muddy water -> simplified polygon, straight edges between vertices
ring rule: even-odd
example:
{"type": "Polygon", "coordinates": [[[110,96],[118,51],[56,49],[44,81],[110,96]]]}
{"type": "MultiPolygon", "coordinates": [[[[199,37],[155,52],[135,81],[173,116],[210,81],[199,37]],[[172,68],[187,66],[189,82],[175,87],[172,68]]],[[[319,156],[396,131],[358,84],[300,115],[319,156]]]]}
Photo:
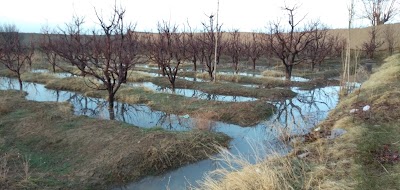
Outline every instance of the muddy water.
{"type": "MultiPolygon", "coordinates": [[[[327,116],[328,111],[336,105],[338,100],[337,95],[338,87],[327,87],[314,90],[304,91],[293,88],[293,90],[298,93],[298,97],[280,102],[271,102],[278,108],[275,114],[267,121],[262,122],[255,126],[246,128],[236,125],[209,121],[205,124],[209,129],[218,132],[222,132],[228,135],[232,138],[230,145],[230,152],[234,155],[243,155],[253,162],[255,161],[255,157],[263,158],[272,152],[285,153],[291,150],[289,147],[279,140],[279,135],[283,130],[287,133],[296,134],[306,133],[312,127],[327,116]],[[253,151],[254,147],[260,147],[257,152],[253,151]],[[271,124],[277,120],[279,124],[271,124]]],[[[157,126],[170,130],[189,130],[199,121],[189,116],[180,116],[152,110],[147,105],[132,105],[121,103],[116,103],[115,110],[117,120],[123,121],[141,127],[147,128],[157,126]]],[[[218,161],[208,159],[192,164],[188,165],[159,176],[153,176],[147,177],[142,180],[116,189],[167,189],[184,189],[188,185],[196,186],[196,181],[201,180],[205,173],[213,170],[224,164],[218,161]]],[[[31,83],[24,83],[24,90],[28,92],[27,99],[37,101],[41,101],[70,102],[74,107],[74,113],[78,115],[85,115],[99,118],[108,119],[107,102],[103,99],[85,97],[77,93],[65,91],[59,91],[46,89],[44,85],[31,83]]],[[[18,89],[19,87],[17,80],[5,78],[0,78],[0,89],[18,89]]]]}

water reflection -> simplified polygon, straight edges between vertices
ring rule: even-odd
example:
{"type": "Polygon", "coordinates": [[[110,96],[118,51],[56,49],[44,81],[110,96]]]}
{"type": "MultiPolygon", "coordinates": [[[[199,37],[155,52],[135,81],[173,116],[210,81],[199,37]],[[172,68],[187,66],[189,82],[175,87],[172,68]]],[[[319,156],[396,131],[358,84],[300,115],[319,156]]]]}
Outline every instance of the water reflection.
{"type": "MultiPolygon", "coordinates": [[[[64,91],[47,89],[43,84],[39,84],[24,82],[24,89],[28,94],[25,99],[36,101],[69,102],[73,107],[74,113],[77,115],[84,115],[96,118],[109,119],[108,108],[108,103],[105,99],[87,97],[75,92],[64,91]]],[[[156,126],[171,130],[176,130],[181,131],[190,129],[192,123],[186,120],[191,120],[189,119],[182,118],[178,116],[159,111],[155,111],[145,105],[131,105],[124,103],[116,102],[114,108],[114,113],[116,113],[116,119],[139,127],[150,128],[156,126]]],[[[3,90],[13,89],[18,90],[19,88],[18,80],[0,77],[0,89],[3,90]]]]}
{"type": "Polygon", "coordinates": [[[256,101],[257,99],[258,98],[240,96],[220,95],[207,93],[199,90],[193,89],[188,89],[176,88],[173,92],[171,88],[158,86],[151,82],[138,82],[136,83],[128,83],[128,85],[135,87],[141,87],[149,89],[153,91],[158,92],[181,95],[187,97],[195,98],[205,100],[215,101],[232,102],[239,102],[256,101]]]}
{"type": "MultiPolygon", "coordinates": [[[[298,93],[298,97],[279,102],[271,102],[277,106],[277,110],[273,117],[269,120],[252,127],[245,128],[238,126],[216,122],[213,130],[217,132],[222,132],[228,135],[232,138],[230,145],[232,155],[244,157],[251,163],[255,163],[258,158],[264,158],[272,153],[285,154],[289,152],[291,148],[281,140],[283,130],[291,135],[303,134],[307,132],[314,126],[326,117],[329,111],[336,106],[338,99],[337,93],[340,87],[326,87],[312,90],[298,90],[298,88],[291,89],[298,93]]],[[[178,169],[159,176],[151,176],[139,181],[116,189],[122,189],[126,190],[135,189],[185,189],[188,185],[196,187],[198,180],[202,179],[206,173],[224,166],[224,162],[208,159],[182,167],[178,169]]],[[[221,156],[216,155],[217,159],[221,156]]]]}
{"type": "MultiPolygon", "coordinates": [[[[234,155],[241,155],[254,163],[257,158],[264,158],[274,152],[284,154],[290,151],[290,147],[280,140],[282,128],[289,129],[291,134],[299,134],[304,133],[320,121],[325,118],[329,110],[333,108],[337,103],[338,99],[337,94],[339,87],[326,87],[324,88],[309,90],[300,90],[296,88],[291,89],[299,94],[294,98],[279,102],[272,102],[277,108],[276,112],[270,120],[258,124],[252,127],[243,127],[236,125],[215,121],[206,122],[207,127],[201,127],[204,129],[225,133],[232,138],[230,145],[230,152],[234,155]],[[270,121],[276,121],[282,124],[277,126],[270,121]],[[259,147],[254,152],[255,147],[259,147]]],[[[200,119],[193,118],[190,116],[180,116],[159,111],[156,111],[145,105],[133,105],[117,102],[115,104],[115,111],[116,119],[139,127],[148,128],[157,126],[165,129],[178,131],[189,130],[205,122],[200,119]]],[[[206,172],[213,171],[225,163],[215,160],[208,159],[182,167],[159,176],[151,176],[147,177],[142,180],[116,189],[164,189],[167,187],[171,189],[185,189],[188,184],[196,186],[196,181],[201,180],[206,172]]],[[[74,106],[74,114],[106,119],[108,118],[107,102],[103,99],[86,97],[74,92],[51,90],[45,88],[44,85],[24,82],[24,89],[28,92],[27,99],[37,101],[69,102],[74,106]]],[[[18,81],[14,79],[0,78],[0,89],[19,89],[18,81]]],[[[183,91],[191,96],[195,95],[199,96],[200,92],[188,91],[183,91]]]]}
{"type": "Polygon", "coordinates": [[[276,107],[276,111],[273,117],[272,122],[278,122],[282,124],[282,126],[286,128],[294,134],[303,134],[308,132],[310,128],[312,128],[324,119],[325,119],[330,110],[336,106],[338,102],[338,95],[339,87],[330,87],[318,88],[310,90],[299,90],[296,86],[291,90],[299,94],[294,98],[285,100],[278,102],[270,102],[276,107]]]}

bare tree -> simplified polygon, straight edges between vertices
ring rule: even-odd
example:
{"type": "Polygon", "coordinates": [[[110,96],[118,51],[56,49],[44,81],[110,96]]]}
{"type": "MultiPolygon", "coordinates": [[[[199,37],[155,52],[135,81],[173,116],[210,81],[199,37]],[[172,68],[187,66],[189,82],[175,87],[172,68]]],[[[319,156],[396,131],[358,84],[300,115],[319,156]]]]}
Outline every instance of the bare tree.
{"type": "Polygon", "coordinates": [[[54,47],[50,47],[57,44],[52,43],[53,38],[55,38],[55,36],[54,36],[56,32],[50,32],[50,29],[47,27],[43,27],[42,30],[42,39],[40,40],[39,47],[39,48],[43,54],[44,53],[46,57],[45,57],[47,62],[52,66],[52,71],[55,72],[56,70],[56,63],[58,56],[58,55],[56,52],[54,47]]]}
{"type": "Polygon", "coordinates": [[[108,93],[108,108],[110,115],[110,119],[115,119],[114,108],[115,95],[125,81],[126,83],[128,72],[139,59],[138,53],[139,51],[138,34],[134,32],[135,26],[124,23],[125,9],[116,7],[115,5],[111,16],[107,21],[95,11],[99,24],[100,30],[94,30],[89,33],[85,33],[82,25],[84,20],[80,18],[75,18],[73,24],[67,25],[66,30],[61,29],[61,34],[57,41],[53,42],[58,45],[53,47],[59,56],[69,61],[74,66],[80,70],[83,76],[88,77],[91,87],[101,90],[106,90],[108,93]],[[90,79],[95,77],[95,80],[90,79]],[[97,85],[99,81],[101,84],[97,85]]]}
{"type": "Polygon", "coordinates": [[[286,80],[290,81],[293,67],[305,61],[305,57],[299,57],[299,54],[303,52],[314,40],[312,31],[314,30],[315,24],[306,25],[303,29],[299,29],[301,23],[304,19],[304,17],[298,20],[299,21],[295,20],[295,14],[299,6],[295,6],[291,7],[286,6],[283,8],[289,16],[289,27],[285,27],[279,22],[274,22],[270,23],[269,34],[267,38],[270,49],[277,58],[281,60],[282,64],[285,66],[286,80]]]}
{"type": "Polygon", "coordinates": [[[196,36],[195,30],[194,32],[188,23],[188,25],[189,31],[187,31],[187,35],[188,47],[187,52],[192,62],[194,67],[193,66],[195,73],[197,70],[197,62],[201,56],[200,51],[201,51],[199,35],[197,34],[196,36]]]}
{"type": "Polygon", "coordinates": [[[7,69],[16,74],[18,79],[21,92],[23,88],[21,76],[24,70],[25,65],[32,62],[32,58],[34,51],[34,47],[32,42],[28,44],[23,41],[23,36],[19,32],[15,25],[9,24],[11,25],[7,25],[0,26],[0,61],[7,69]]]}
{"type": "Polygon", "coordinates": [[[312,72],[317,64],[319,68],[325,59],[325,58],[332,54],[332,50],[335,42],[335,37],[328,34],[328,30],[325,26],[321,25],[318,23],[316,23],[316,26],[312,33],[313,37],[312,38],[314,39],[305,50],[304,55],[309,60],[311,64],[311,68],[312,72]]]}
{"type": "Polygon", "coordinates": [[[384,32],[385,42],[387,45],[389,53],[391,56],[394,52],[394,50],[398,42],[397,41],[398,34],[396,32],[395,27],[394,29],[393,25],[386,25],[385,28],[384,32]]]}
{"type": "Polygon", "coordinates": [[[342,51],[343,53],[347,45],[347,39],[339,36],[340,35],[335,35],[333,41],[334,41],[332,49],[332,56],[338,58],[340,58],[342,55],[342,51]]]}
{"type": "Polygon", "coordinates": [[[362,0],[364,7],[364,13],[363,17],[369,20],[371,24],[371,26],[375,26],[384,24],[392,20],[397,15],[399,11],[398,4],[397,0],[362,0]]]}
{"type": "Polygon", "coordinates": [[[373,59],[376,51],[379,48],[384,44],[384,41],[381,41],[377,39],[377,38],[379,31],[378,27],[374,26],[372,26],[370,31],[369,32],[369,41],[364,42],[362,45],[363,49],[365,52],[368,58],[373,59]]]}
{"type": "Polygon", "coordinates": [[[178,27],[174,24],[173,26],[166,22],[158,23],[158,35],[153,37],[150,41],[149,47],[151,45],[149,57],[159,65],[162,67],[163,73],[167,76],[173,90],[175,89],[175,83],[176,79],[179,69],[180,64],[187,59],[188,40],[186,34],[178,31],[178,27]]]}
{"type": "Polygon", "coordinates": [[[263,49],[262,45],[260,40],[261,38],[260,34],[253,32],[250,40],[247,40],[244,44],[244,52],[250,61],[251,60],[253,70],[255,70],[256,66],[256,61],[261,57],[263,49]]]}
{"type": "Polygon", "coordinates": [[[208,24],[204,22],[202,23],[203,27],[203,32],[201,33],[200,40],[201,48],[200,52],[203,63],[205,65],[211,79],[213,81],[214,77],[213,75],[214,69],[214,65],[212,64],[215,57],[216,56],[216,60],[218,65],[222,50],[222,49],[224,45],[221,40],[222,38],[223,32],[221,32],[221,25],[217,26],[214,26],[214,19],[213,21],[214,16],[213,15],[209,16],[210,20],[210,24],[208,24]],[[217,48],[216,55],[215,54],[215,41],[218,37],[219,42],[217,48]],[[218,31],[217,37],[216,35],[216,31],[218,31]]]}
{"type": "Polygon", "coordinates": [[[226,49],[226,53],[231,57],[233,65],[234,65],[234,72],[237,73],[238,73],[239,69],[238,65],[239,65],[240,58],[242,55],[243,51],[243,47],[240,37],[240,33],[238,29],[236,29],[229,32],[230,37],[227,42],[226,49]]]}
{"type": "MultiPolygon", "coordinates": [[[[81,76],[85,76],[85,69],[88,64],[89,60],[90,44],[91,38],[89,34],[83,27],[84,22],[84,18],[80,17],[74,16],[71,23],[66,24],[65,29],[59,28],[59,32],[55,35],[53,40],[49,39],[46,43],[48,49],[49,48],[56,53],[59,57],[63,58],[67,62],[69,62],[73,66],[77,67],[81,72],[81,76]]],[[[66,72],[70,72],[70,70],[68,70],[60,66],[58,67],[66,72]]],[[[94,37],[97,34],[93,34],[94,37]]],[[[71,72],[71,74],[76,74],[74,73],[71,72]]]]}

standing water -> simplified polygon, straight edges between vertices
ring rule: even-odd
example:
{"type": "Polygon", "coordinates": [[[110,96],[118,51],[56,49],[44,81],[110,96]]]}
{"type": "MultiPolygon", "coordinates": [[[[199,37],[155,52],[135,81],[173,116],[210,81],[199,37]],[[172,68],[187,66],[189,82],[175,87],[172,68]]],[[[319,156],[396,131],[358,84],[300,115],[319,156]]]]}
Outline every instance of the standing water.
{"type": "MultiPolygon", "coordinates": [[[[216,132],[223,132],[232,138],[230,145],[230,152],[234,155],[245,155],[250,161],[255,162],[254,157],[263,158],[272,152],[284,154],[290,151],[290,147],[281,141],[279,137],[283,129],[293,135],[305,133],[326,117],[329,110],[336,106],[338,99],[337,94],[339,87],[326,87],[313,90],[302,91],[304,90],[292,89],[299,94],[294,98],[279,102],[272,102],[277,108],[276,113],[268,120],[260,123],[252,127],[246,127],[214,121],[209,121],[210,129],[216,132]],[[261,147],[256,151],[252,151],[256,147],[261,147]]],[[[201,180],[205,174],[218,168],[222,163],[215,160],[207,159],[188,165],[184,166],[159,176],[149,176],[139,181],[115,189],[186,189],[187,185],[197,186],[197,181],[201,180]]],[[[186,116],[180,116],[153,110],[145,105],[131,105],[123,103],[116,103],[115,110],[117,120],[129,123],[139,127],[151,127],[158,126],[168,130],[190,130],[197,120],[186,116]]],[[[24,90],[29,93],[26,98],[29,100],[40,101],[68,102],[73,105],[75,114],[106,119],[108,119],[107,102],[103,99],[86,97],[77,93],[65,91],[50,90],[45,88],[43,84],[28,83],[24,82],[24,90]]],[[[0,89],[19,89],[18,81],[14,79],[0,78],[0,89]]]]}

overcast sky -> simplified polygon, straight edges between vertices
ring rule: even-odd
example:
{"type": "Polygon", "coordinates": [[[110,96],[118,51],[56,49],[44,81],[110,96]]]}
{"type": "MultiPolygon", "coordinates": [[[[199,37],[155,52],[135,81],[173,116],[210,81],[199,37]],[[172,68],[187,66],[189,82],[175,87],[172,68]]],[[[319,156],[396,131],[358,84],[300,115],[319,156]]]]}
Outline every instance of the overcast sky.
{"type": "MultiPolygon", "coordinates": [[[[52,27],[61,26],[70,21],[73,15],[84,16],[88,25],[92,25],[96,20],[94,16],[94,6],[99,11],[103,12],[105,16],[110,12],[115,0],[0,0],[1,4],[0,9],[0,24],[15,24],[21,32],[40,32],[40,28],[44,25],[48,25],[52,27]]],[[[137,24],[137,30],[144,31],[156,31],[156,26],[158,22],[163,20],[182,25],[188,20],[191,26],[200,29],[202,22],[208,21],[208,15],[217,13],[217,0],[117,0],[117,3],[125,7],[127,12],[126,19],[137,24]]],[[[268,23],[279,18],[287,19],[286,15],[281,8],[284,4],[284,0],[220,0],[220,6],[219,19],[223,26],[223,30],[237,29],[248,32],[260,30],[264,30],[268,23]]],[[[293,5],[293,1],[301,5],[299,15],[300,16],[307,14],[307,19],[318,19],[331,28],[343,28],[347,27],[347,18],[348,20],[347,5],[351,0],[286,0],[286,4],[293,5]]],[[[356,21],[356,25],[366,24],[366,22],[356,21]]]]}

